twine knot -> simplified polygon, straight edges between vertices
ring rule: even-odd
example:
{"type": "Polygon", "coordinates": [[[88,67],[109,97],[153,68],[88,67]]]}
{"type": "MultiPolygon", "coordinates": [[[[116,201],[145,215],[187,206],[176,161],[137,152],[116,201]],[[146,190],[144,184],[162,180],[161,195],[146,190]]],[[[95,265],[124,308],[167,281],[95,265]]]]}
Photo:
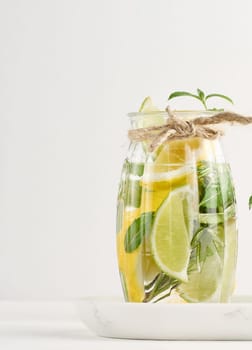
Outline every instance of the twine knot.
{"type": "Polygon", "coordinates": [[[129,130],[128,135],[131,141],[139,142],[142,141],[150,141],[149,150],[153,151],[162,144],[170,140],[181,139],[191,137],[198,137],[213,140],[224,134],[223,131],[212,126],[215,125],[227,122],[233,124],[235,123],[243,125],[247,125],[252,123],[252,117],[243,116],[232,112],[224,112],[218,113],[210,117],[199,117],[192,120],[184,120],[176,117],[169,107],[167,107],[166,111],[169,117],[167,120],[166,124],[159,126],[152,126],[152,127],[129,130]]]}

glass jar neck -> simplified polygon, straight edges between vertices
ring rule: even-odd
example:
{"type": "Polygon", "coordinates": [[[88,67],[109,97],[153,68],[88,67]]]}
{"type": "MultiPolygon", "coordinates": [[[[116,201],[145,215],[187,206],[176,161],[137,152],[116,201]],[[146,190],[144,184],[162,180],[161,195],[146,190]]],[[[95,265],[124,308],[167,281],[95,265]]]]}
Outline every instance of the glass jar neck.
{"type": "MultiPolygon", "coordinates": [[[[131,129],[143,128],[146,127],[157,126],[165,124],[167,120],[169,117],[168,113],[165,111],[157,111],[153,112],[147,112],[129,113],[128,116],[130,119],[131,129]]],[[[198,110],[176,110],[171,112],[178,118],[179,118],[186,120],[191,120],[195,118],[202,117],[210,117],[217,113],[216,111],[198,110]]]]}

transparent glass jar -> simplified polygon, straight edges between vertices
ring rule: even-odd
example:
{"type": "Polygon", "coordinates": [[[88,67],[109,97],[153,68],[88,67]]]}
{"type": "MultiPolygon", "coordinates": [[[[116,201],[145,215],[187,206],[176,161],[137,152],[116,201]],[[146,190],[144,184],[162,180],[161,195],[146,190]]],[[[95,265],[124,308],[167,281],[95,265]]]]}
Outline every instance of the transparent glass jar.
{"type": "MultiPolygon", "coordinates": [[[[157,302],[162,300],[173,303],[196,302],[228,302],[233,292],[236,266],[237,248],[236,204],[229,164],[225,162],[219,140],[212,141],[200,138],[189,138],[166,142],[153,152],[148,152],[148,142],[131,142],[123,167],[119,189],[117,207],[117,252],[119,269],[125,300],[132,302],[157,302]]],[[[166,112],[156,112],[152,113],[129,113],[131,128],[138,128],[164,124],[169,117],[166,112]]],[[[201,116],[211,116],[213,112],[203,111],[176,111],[175,116],[189,120],[201,116]]]]}

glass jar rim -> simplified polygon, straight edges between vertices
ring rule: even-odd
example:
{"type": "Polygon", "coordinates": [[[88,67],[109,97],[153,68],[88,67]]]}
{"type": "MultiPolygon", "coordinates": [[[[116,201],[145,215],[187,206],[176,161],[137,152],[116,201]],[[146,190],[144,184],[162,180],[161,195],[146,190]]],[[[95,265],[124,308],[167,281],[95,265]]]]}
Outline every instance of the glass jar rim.
{"type": "MultiPolygon", "coordinates": [[[[182,117],[186,117],[184,118],[191,116],[197,117],[202,116],[211,116],[220,112],[222,112],[225,110],[172,110],[172,114],[173,112],[175,116],[182,117]]],[[[159,116],[168,117],[168,113],[165,111],[154,111],[150,112],[131,112],[126,115],[131,119],[136,119],[144,117],[153,116],[159,116]]]]}

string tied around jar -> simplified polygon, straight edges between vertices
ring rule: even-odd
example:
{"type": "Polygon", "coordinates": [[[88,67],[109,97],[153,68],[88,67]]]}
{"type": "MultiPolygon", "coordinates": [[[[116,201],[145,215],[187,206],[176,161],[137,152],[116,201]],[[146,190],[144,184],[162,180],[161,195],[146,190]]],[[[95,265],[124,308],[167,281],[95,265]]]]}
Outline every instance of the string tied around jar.
{"type": "Polygon", "coordinates": [[[232,112],[220,112],[210,117],[198,117],[191,120],[184,120],[175,116],[175,115],[167,105],[166,111],[169,117],[164,125],[158,126],[152,126],[145,128],[141,128],[130,130],[128,132],[128,136],[131,141],[139,142],[144,141],[149,141],[149,151],[153,151],[159,147],[162,144],[170,140],[182,139],[192,137],[198,137],[210,140],[213,140],[224,134],[223,130],[216,128],[215,125],[220,125],[225,123],[245,125],[252,124],[252,116],[245,116],[232,112]]]}

